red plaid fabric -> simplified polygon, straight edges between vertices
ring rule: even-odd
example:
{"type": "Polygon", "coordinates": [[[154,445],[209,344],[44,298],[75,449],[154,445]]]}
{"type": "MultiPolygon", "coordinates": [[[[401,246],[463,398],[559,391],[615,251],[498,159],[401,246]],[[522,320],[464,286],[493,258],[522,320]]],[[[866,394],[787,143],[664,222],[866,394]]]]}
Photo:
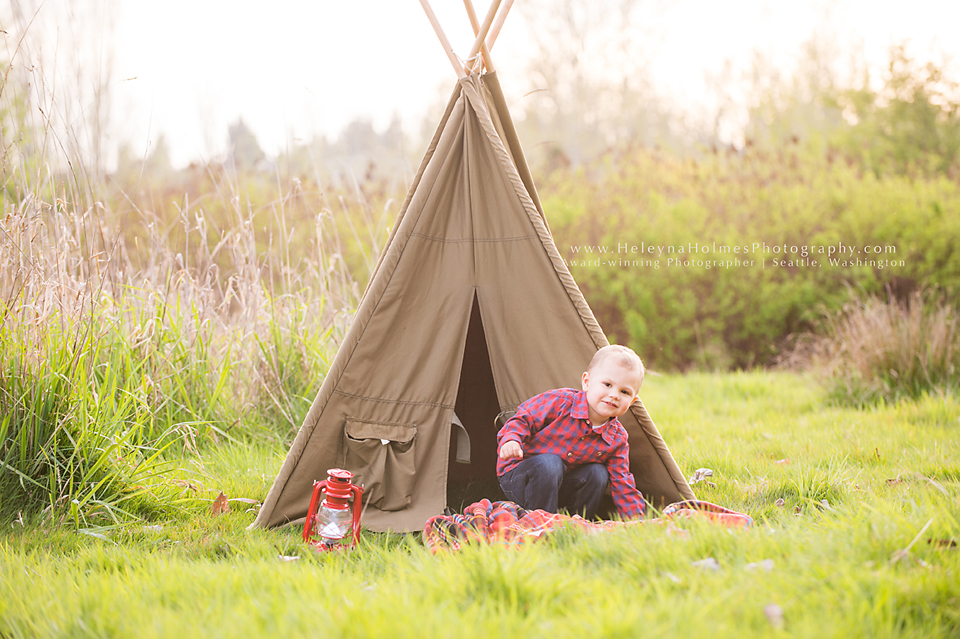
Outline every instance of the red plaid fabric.
{"type": "MultiPolygon", "coordinates": [[[[643,520],[591,522],[580,517],[549,513],[542,510],[526,510],[514,503],[505,501],[491,502],[486,498],[467,507],[462,514],[433,517],[426,522],[423,537],[428,548],[434,553],[446,550],[458,550],[465,544],[472,543],[514,546],[537,540],[547,533],[560,527],[568,525],[592,532],[599,532],[623,526],[644,523],[643,520]]],[[[660,523],[673,518],[704,518],[730,528],[743,528],[752,525],[752,517],[707,502],[691,500],[667,506],[661,519],[650,519],[646,523],[660,523]]]]}
{"type": "MultiPolygon", "coordinates": [[[[590,421],[585,391],[571,389],[556,389],[537,395],[521,404],[515,415],[508,420],[498,433],[498,450],[507,440],[520,442],[524,458],[539,454],[555,454],[562,458],[567,468],[595,462],[603,464],[608,472],[613,500],[619,514],[625,519],[642,517],[647,505],[636,486],[635,479],[629,471],[629,449],[627,432],[617,419],[611,419],[599,427],[594,427],[590,421]]],[[[497,474],[501,476],[514,468],[522,459],[498,459],[497,474]]]]}

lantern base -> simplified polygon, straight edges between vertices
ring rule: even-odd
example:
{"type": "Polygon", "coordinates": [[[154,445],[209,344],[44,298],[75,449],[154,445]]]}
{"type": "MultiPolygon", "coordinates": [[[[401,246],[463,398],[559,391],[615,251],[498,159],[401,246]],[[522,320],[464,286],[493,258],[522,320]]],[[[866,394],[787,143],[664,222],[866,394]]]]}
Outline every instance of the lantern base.
{"type": "Polygon", "coordinates": [[[353,549],[356,546],[352,543],[347,542],[329,541],[321,539],[317,539],[313,540],[309,540],[307,544],[309,547],[318,552],[336,551],[353,549]]]}

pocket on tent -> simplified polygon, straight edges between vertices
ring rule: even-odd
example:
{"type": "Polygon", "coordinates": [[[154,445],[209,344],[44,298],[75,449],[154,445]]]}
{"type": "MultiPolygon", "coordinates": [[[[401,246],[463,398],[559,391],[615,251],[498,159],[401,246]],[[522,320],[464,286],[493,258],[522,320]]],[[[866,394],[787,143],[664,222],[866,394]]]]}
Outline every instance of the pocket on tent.
{"type": "Polygon", "coordinates": [[[403,510],[412,502],[413,488],[416,471],[414,454],[417,428],[412,425],[373,423],[347,419],[344,429],[341,466],[354,474],[354,484],[363,485],[363,502],[383,511],[403,510]]]}

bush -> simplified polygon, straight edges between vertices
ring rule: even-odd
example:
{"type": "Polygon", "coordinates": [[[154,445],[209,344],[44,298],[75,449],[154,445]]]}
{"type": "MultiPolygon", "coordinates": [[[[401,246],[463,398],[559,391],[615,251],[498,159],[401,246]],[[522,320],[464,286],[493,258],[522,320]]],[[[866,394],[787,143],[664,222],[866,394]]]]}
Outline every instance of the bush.
{"type": "Polygon", "coordinates": [[[953,248],[960,233],[960,185],[942,176],[912,179],[894,175],[881,177],[797,143],[779,152],[750,148],[741,154],[708,154],[696,159],[681,159],[642,149],[610,156],[605,164],[590,171],[558,170],[542,183],[540,193],[559,249],[610,339],[630,344],[654,368],[678,370],[744,368],[770,364],[792,335],[813,330],[818,308],[840,309],[851,285],[874,295],[888,289],[902,300],[921,287],[938,285],[946,294],[960,291],[960,254],[953,248]]]}

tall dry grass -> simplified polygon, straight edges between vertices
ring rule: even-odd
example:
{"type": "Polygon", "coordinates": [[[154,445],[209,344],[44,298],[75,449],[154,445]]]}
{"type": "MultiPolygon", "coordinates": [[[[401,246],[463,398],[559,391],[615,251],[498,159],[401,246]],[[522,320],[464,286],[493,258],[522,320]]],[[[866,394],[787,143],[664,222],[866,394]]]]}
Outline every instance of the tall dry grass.
{"type": "MultiPolygon", "coordinates": [[[[333,213],[322,208],[313,214],[313,255],[293,261],[285,249],[290,237],[259,237],[252,212],[241,208],[238,197],[229,198],[234,224],[219,230],[211,247],[203,207],[187,208],[171,223],[140,209],[128,198],[122,215],[107,197],[90,203],[89,197],[107,193],[103,186],[87,185],[81,190],[67,178],[51,171],[42,183],[30,182],[15,174],[4,177],[17,196],[4,198],[0,232],[0,431],[0,483],[3,517],[74,503],[75,521],[84,498],[109,505],[99,511],[117,515],[121,496],[138,491],[116,488],[113,501],[97,495],[119,480],[117,469],[131,462],[141,472],[124,485],[142,484],[146,459],[160,475],[165,451],[199,454],[205,445],[225,440],[288,440],[296,432],[357,302],[359,288],[328,238],[333,213]],[[124,222],[134,216],[148,233],[134,236],[134,247],[124,235],[124,222]],[[192,252],[176,251],[169,240],[171,225],[177,225],[192,252]],[[62,195],[50,200],[44,193],[57,191],[62,195]]],[[[291,222],[283,218],[284,195],[272,204],[277,229],[291,222]]]]}
{"type": "Polygon", "coordinates": [[[187,459],[201,460],[205,447],[226,440],[290,441],[299,427],[359,299],[360,289],[347,262],[340,228],[345,225],[358,242],[371,235],[375,246],[386,234],[385,214],[374,224],[367,203],[338,197],[339,208],[331,208],[316,181],[305,188],[297,177],[231,171],[214,162],[195,171],[202,179],[176,183],[183,190],[172,203],[167,192],[157,207],[147,162],[109,174],[80,155],[82,131],[60,130],[47,115],[56,104],[41,103],[46,93],[27,88],[39,79],[22,65],[0,75],[0,140],[3,150],[0,181],[0,519],[43,513],[47,519],[99,526],[175,509],[190,492],[187,459]],[[133,170],[134,181],[119,179],[133,170]]]}
{"type": "Polygon", "coordinates": [[[840,311],[823,316],[820,335],[808,338],[802,359],[822,373],[832,398],[842,403],[862,406],[908,398],[919,398],[926,394],[957,394],[960,389],[960,311],[945,298],[931,293],[917,292],[904,302],[891,298],[887,302],[873,296],[866,296],[847,302],[840,311]]]}

